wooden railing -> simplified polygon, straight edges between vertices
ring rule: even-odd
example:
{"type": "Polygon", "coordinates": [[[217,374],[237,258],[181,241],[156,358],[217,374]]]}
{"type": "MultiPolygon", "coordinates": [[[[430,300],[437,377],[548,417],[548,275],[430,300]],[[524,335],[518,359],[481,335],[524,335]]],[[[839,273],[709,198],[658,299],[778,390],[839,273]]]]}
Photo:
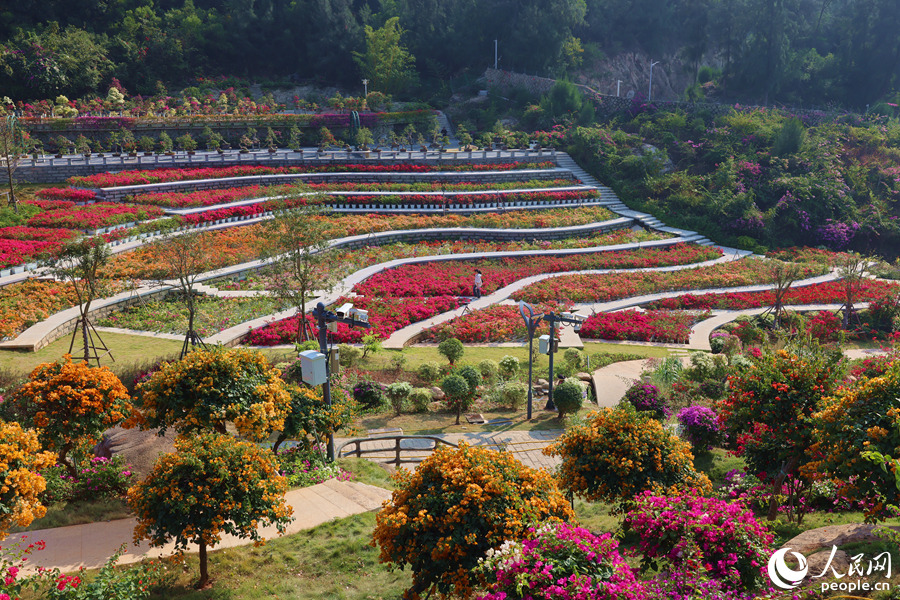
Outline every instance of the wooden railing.
{"type": "Polygon", "coordinates": [[[403,463],[418,463],[428,457],[420,454],[425,453],[429,454],[442,444],[457,448],[457,445],[436,436],[420,435],[389,435],[354,439],[345,442],[338,447],[335,454],[337,458],[354,456],[358,458],[368,455],[383,455],[381,456],[372,456],[372,460],[393,464],[398,466],[403,463]],[[363,444],[380,444],[379,448],[363,449],[363,444]],[[421,456],[403,456],[403,452],[410,453],[419,453],[421,456]],[[419,442],[413,445],[403,443],[408,441],[419,442]],[[383,444],[393,441],[393,446],[383,444]]]}

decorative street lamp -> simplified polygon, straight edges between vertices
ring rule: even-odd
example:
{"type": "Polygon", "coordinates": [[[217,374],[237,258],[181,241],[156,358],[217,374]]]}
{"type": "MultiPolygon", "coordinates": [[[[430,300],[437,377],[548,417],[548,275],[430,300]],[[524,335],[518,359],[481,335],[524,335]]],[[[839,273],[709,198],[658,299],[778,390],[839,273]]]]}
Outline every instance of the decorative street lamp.
{"type": "Polygon", "coordinates": [[[653,68],[657,63],[658,65],[660,61],[653,62],[651,58],[650,71],[650,77],[648,95],[648,101],[649,103],[652,99],[652,78],[653,68]]]}
{"type": "Polygon", "coordinates": [[[622,80],[617,80],[617,91],[616,96],[619,97],[620,95],[620,85],[622,82],[622,80]]]}
{"type": "Polygon", "coordinates": [[[364,84],[365,94],[363,94],[367,97],[368,96],[367,87],[369,80],[367,79],[363,79],[362,82],[364,84]]]}
{"type": "Polygon", "coordinates": [[[548,396],[548,400],[544,410],[556,411],[557,409],[553,401],[554,369],[554,355],[557,349],[556,340],[556,330],[557,324],[563,324],[563,323],[575,325],[576,332],[580,329],[580,325],[588,318],[584,315],[568,313],[557,314],[550,312],[543,315],[544,321],[548,322],[550,327],[549,345],[548,352],[549,357],[548,396]]]}
{"type": "Polygon", "coordinates": [[[527,396],[527,420],[532,420],[533,390],[532,382],[533,370],[533,339],[534,333],[544,316],[543,314],[535,315],[532,306],[523,301],[519,301],[519,311],[525,323],[527,329],[529,344],[529,366],[527,396]]]}
{"type": "MultiPolygon", "coordinates": [[[[328,357],[327,334],[329,324],[343,323],[353,326],[369,328],[368,315],[366,311],[353,308],[352,304],[344,304],[335,312],[326,311],[323,303],[319,301],[312,314],[316,319],[318,327],[318,340],[321,354],[328,357]]],[[[325,377],[323,383],[323,397],[326,407],[330,409],[332,404],[330,381],[330,360],[325,360],[325,377]]],[[[327,457],[329,462],[333,462],[335,458],[334,437],[333,432],[329,432],[327,444],[327,457]]]]}

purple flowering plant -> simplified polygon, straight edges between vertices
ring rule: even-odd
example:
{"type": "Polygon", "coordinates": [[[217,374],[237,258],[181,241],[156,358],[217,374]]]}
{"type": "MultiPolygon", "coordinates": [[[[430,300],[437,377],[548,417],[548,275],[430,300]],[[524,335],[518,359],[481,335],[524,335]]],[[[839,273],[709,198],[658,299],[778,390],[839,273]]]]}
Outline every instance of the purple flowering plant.
{"type": "Polygon", "coordinates": [[[63,465],[56,465],[41,472],[48,484],[42,499],[45,503],[63,502],[73,502],[106,498],[123,497],[134,480],[134,473],[119,454],[111,458],[101,457],[93,457],[87,465],[79,469],[75,477],[71,476],[63,465]]]}
{"type": "Polygon", "coordinates": [[[659,390],[655,385],[645,382],[637,382],[626,391],[624,398],[638,411],[645,411],[651,413],[653,417],[659,420],[663,420],[667,418],[671,415],[671,410],[668,408],[665,397],[660,394],[659,390]]]}
{"type": "Polygon", "coordinates": [[[617,541],[608,534],[595,535],[586,529],[565,523],[550,523],[530,528],[527,537],[521,542],[507,541],[498,550],[491,549],[475,569],[489,591],[478,600],[650,600],[641,582],[636,579],[633,572],[619,553],[617,541]]]}
{"type": "Polygon", "coordinates": [[[694,451],[709,451],[712,447],[720,444],[724,438],[723,432],[719,428],[717,415],[712,409],[701,405],[692,405],[681,410],[677,416],[683,435],[692,445],[694,451]]]}

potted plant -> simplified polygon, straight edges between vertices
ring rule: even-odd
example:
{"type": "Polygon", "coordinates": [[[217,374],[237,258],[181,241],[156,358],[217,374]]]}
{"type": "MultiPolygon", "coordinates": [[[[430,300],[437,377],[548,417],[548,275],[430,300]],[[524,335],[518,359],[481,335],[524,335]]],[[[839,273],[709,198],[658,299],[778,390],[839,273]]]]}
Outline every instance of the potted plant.
{"type": "Polygon", "coordinates": [[[374,137],[370,129],[362,126],[357,132],[355,141],[359,149],[363,151],[369,151],[369,145],[373,145],[375,142],[374,137]]]}
{"type": "Polygon", "coordinates": [[[197,146],[197,143],[189,133],[185,133],[184,135],[180,136],[175,140],[178,147],[180,149],[187,152],[188,155],[193,155],[197,146]]]}
{"type": "Polygon", "coordinates": [[[302,144],[301,131],[294,123],[289,130],[289,137],[288,146],[296,152],[301,151],[302,144]]]}
{"type": "Polygon", "coordinates": [[[265,141],[265,143],[270,153],[273,153],[277,151],[278,143],[278,139],[280,136],[280,132],[275,131],[272,127],[267,127],[265,141]]]}
{"type": "Polygon", "coordinates": [[[89,140],[83,134],[79,134],[75,142],[75,147],[77,152],[84,155],[86,157],[90,157],[91,151],[89,140]]]}
{"type": "Polygon", "coordinates": [[[160,148],[165,154],[170,156],[173,155],[173,149],[174,145],[172,139],[167,132],[163,131],[160,135],[158,140],[160,148]]]}
{"type": "Polygon", "coordinates": [[[144,153],[146,157],[153,154],[153,150],[156,144],[155,140],[151,136],[145,135],[140,137],[137,141],[138,145],[144,153]]]}
{"type": "Polygon", "coordinates": [[[121,156],[120,135],[118,131],[113,131],[109,133],[107,140],[110,149],[114,156],[121,156]]]}
{"type": "Polygon", "coordinates": [[[120,130],[121,136],[121,144],[123,151],[128,152],[129,156],[137,156],[137,144],[134,133],[127,129],[123,128],[120,130]]]}

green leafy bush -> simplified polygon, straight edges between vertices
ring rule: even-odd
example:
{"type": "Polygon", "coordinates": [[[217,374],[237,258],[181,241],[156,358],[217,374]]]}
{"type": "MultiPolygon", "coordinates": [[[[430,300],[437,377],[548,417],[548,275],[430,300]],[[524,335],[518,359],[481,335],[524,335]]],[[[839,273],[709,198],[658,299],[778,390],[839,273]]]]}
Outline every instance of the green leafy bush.
{"type": "Polygon", "coordinates": [[[499,386],[496,390],[497,403],[506,408],[517,409],[521,408],[525,403],[527,396],[527,386],[524,382],[514,381],[506,381],[499,386]]]}
{"type": "Polygon", "coordinates": [[[419,378],[427,382],[434,382],[440,377],[441,371],[440,365],[435,362],[431,361],[422,364],[418,367],[416,372],[419,378]]]}
{"type": "Polygon", "coordinates": [[[431,391],[427,388],[413,388],[410,392],[408,398],[415,412],[428,412],[429,404],[432,402],[433,398],[431,391]]]}
{"type": "Polygon", "coordinates": [[[493,360],[487,359],[478,363],[478,369],[484,382],[488,384],[493,384],[497,381],[499,374],[499,366],[497,362],[493,360]]]}
{"type": "Polygon", "coordinates": [[[553,402],[557,406],[559,418],[563,418],[567,414],[577,413],[582,408],[585,394],[584,386],[582,382],[574,378],[570,377],[554,387],[553,394],[553,402]]]}
{"type": "Polygon", "coordinates": [[[384,404],[386,399],[383,386],[377,382],[371,381],[361,381],[354,386],[353,391],[354,400],[363,408],[369,410],[374,410],[379,408],[384,404]]]}
{"type": "Polygon", "coordinates": [[[441,342],[438,346],[438,352],[448,360],[451,365],[455,364],[464,354],[464,347],[461,341],[456,338],[450,338],[441,342]]]}
{"type": "Polygon", "coordinates": [[[385,393],[389,400],[394,410],[396,415],[400,415],[402,410],[403,403],[407,398],[412,390],[412,385],[407,382],[395,382],[388,385],[385,390],[385,393]]]}
{"type": "Polygon", "coordinates": [[[441,388],[446,396],[445,401],[449,409],[456,411],[456,424],[459,425],[461,412],[469,409],[474,401],[474,395],[470,393],[470,389],[466,379],[458,374],[452,374],[445,377],[441,384],[441,388]]]}
{"type": "Polygon", "coordinates": [[[506,355],[499,362],[499,373],[502,378],[508,380],[513,378],[519,373],[520,367],[520,363],[517,357],[506,355]]]}

